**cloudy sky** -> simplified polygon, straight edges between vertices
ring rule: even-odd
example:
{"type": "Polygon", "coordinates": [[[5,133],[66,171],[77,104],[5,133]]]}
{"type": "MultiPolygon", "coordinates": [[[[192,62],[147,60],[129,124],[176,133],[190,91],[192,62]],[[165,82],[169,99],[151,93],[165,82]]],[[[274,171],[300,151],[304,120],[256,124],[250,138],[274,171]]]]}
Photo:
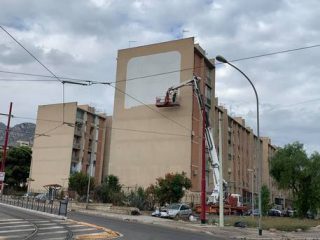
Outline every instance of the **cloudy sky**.
{"type": "MultiPolygon", "coordinates": [[[[117,0],[37,1],[1,0],[0,24],[5,28],[54,73],[59,76],[100,81],[115,81],[116,60],[117,50],[125,48],[194,36],[196,40],[206,51],[209,58],[214,57],[219,54],[230,60],[239,59],[264,54],[320,44],[320,30],[319,23],[320,1],[316,0],[183,0],[117,0]]],[[[303,50],[233,62],[252,79],[258,91],[261,105],[261,135],[271,137],[273,143],[280,146],[297,140],[303,142],[308,152],[320,151],[320,126],[315,119],[320,119],[320,85],[318,79],[320,75],[320,46],[303,50]]],[[[13,118],[13,125],[25,121],[32,121],[36,117],[37,105],[61,102],[63,98],[62,84],[55,82],[23,82],[19,80],[43,80],[49,78],[11,74],[0,72],[0,113],[7,112],[10,100],[14,103],[13,114],[22,118],[13,118]]],[[[227,108],[233,116],[244,116],[248,125],[255,129],[255,99],[251,87],[239,73],[232,68],[222,65],[217,65],[216,80],[216,92],[221,104],[227,108]]],[[[0,71],[20,72],[47,75],[51,75],[5,33],[0,29],[0,71]]],[[[106,86],[96,85],[89,87],[65,85],[65,101],[76,101],[90,104],[110,115],[113,110],[114,89],[106,86]]],[[[7,118],[1,117],[0,121],[5,122],[7,118]]]]}

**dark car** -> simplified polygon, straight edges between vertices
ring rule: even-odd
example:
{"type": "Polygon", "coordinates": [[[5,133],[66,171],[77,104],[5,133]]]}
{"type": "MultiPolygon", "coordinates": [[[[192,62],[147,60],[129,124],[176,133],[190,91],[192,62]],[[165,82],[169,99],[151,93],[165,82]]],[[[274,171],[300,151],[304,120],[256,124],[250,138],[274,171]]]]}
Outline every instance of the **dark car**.
{"type": "Polygon", "coordinates": [[[296,210],[293,210],[290,209],[283,211],[282,215],[285,217],[292,217],[296,216],[296,210]]]}
{"type": "Polygon", "coordinates": [[[46,200],[48,200],[47,194],[43,193],[40,193],[42,194],[37,194],[39,195],[35,196],[35,201],[40,202],[46,202],[46,200]]]}
{"type": "Polygon", "coordinates": [[[280,210],[276,209],[271,209],[268,211],[268,215],[271,216],[280,216],[278,217],[282,216],[282,212],[280,210]]]}

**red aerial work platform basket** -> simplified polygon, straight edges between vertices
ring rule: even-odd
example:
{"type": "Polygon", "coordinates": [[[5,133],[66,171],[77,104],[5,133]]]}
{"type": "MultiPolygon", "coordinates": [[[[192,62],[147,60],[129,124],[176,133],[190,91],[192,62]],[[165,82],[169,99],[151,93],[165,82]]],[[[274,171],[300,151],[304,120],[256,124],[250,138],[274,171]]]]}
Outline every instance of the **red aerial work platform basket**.
{"type": "Polygon", "coordinates": [[[177,99],[174,99],[175,101],[174,100],[173,102],[173,97],[166,95],[168,96],[162,97],[156,97],[156,106],[159,107],[173,107],[180,106],[179,101],[178,103],[177,99]]]}

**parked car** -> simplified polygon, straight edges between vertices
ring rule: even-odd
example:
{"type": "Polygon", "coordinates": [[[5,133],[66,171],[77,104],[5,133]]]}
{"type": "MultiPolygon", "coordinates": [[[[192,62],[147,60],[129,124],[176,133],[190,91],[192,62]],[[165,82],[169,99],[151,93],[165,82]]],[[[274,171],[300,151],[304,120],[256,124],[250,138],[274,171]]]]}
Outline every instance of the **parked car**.
{"type": "Polygon", "coordinates": [[[40,193],[42,194],[37,194],[39,195],[35,196],[35,200],[39,202],[46,202],[46,200],[48,200],[47,194],[43,193],[40,193]]]}
{"type": "Polygon", "coordinates": [[[253,216],[251,215],[255,216],[259,216],[259,209],[254,209],[252,214],[252,209],[250,209],[244,214],[247,216],[253,216]]]}
{"type": "Polygon", "coordinates": [[[22,197],[25,198],[29,198],[34,196],[34,194],[30,192],[25,193],[22,197]]]}
{"type": "Polygon", "coordinates": [[[282,216],[282,212],[280,210],[276,209],[271,209],[268,211],[268,215],[271,216],[282,216]]]}
{"type": "Polygon", "coordinates": [[[162,210],[157,210],[150,215],[155,216],[166,218],[188,218],[191,214],[192,216],[192,210],[188,205],[179,203],[174,203],[172,204],[171,204],[166,208],[162,210]]]}
{"type": "Polygon", "coordinates": [[[167,216],[167,209],[165,208],[155,208],[157,209],[153,212],[152,212],[151,216],[156,217],[163,217],[167,216]]]}
{"type": "Polygon", "coordinates": [[[296,214],[296,210],[293,210],[289,209],[287,210],[286,210],[282,212],[282,216],[287,217],[294,217],[296,214]]]}

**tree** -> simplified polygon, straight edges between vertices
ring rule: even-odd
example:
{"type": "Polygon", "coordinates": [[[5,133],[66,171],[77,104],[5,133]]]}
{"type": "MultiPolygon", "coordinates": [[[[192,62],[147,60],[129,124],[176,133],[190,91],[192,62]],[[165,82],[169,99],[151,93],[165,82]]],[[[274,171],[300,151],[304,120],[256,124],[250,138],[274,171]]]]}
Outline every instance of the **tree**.
{"type": "Polygon", "coordinates": [[[265,185],[264,184],[261,188],[261,203],[262,211],[262,215],[267,215],[268,211],[270,208],[270,192],[267,186],[265,185]]]}
{"type": "MultiPolygon", "coordinates": [[[[169,173],[165,175],[165,178],[158,178],[157,181],[156,185],[154,187],[155,195],[158,201],[161,205],[168,203],[179,202],[184,195],[186,189],[190,189],[191,187],[191,179],[187,178],[185,173],[183,171],[180,175],[180,173],[169,173]]],[[[150,189],[152,188],[151,186],[150,189]]]]}
{"type": "Polygon", "coordinates": [[[309,202],[308,204],[310,209],[309,209],[312,213],[316,213],[317,211],[320,207],[320,170],[319,172],[320,166],[320,155],[318,152],[314,152],[310,157],[310,166],[308,171],[308,175],[311,176],[310,183],[309,187],[311,187],[309,198],[308,197],[309,202]]]}
{"type": "Polygon", "coordinates": [[[26,187],[27,179],[29,176],[31,160],[32,151],[30,147],[26,146],[20,146],[22,147],[17,147],[11,148],[8,152],[7,158],[5,164],[5,183],[9,185],[7,186],[16,190],[23,189],[26,187]]]}
{"type": "Polygon", "coordinates": [[[146,210],[150,208],[150,205],[148,201],[148,195],[146,191],[141,187],[139,187],[135,189],[130,191],[128,195],[126,196],[127,200],[129,206],[138,208],[141,210],[146,210]]]}
{"type": "Polygon", "coordinates": [[[117,205],[123,205],[124,195],[122,191],[122,187],[117,176],[111,175],[109,175],[109,176],[105,178],[103,183],[95,189],[95,194],[97,199],[105,203],[111,203],[117,205]]]}
{"type": "MultiPolygon", "coordinates": [[[[80,197],[85,196],[87,192],[88,182],[89,178],[88,175],[81,172],[79,172],[72,174],[69,178],[69,189],[77,192],[77,193],[80,197]]],[[[91,177],[90,182],[90,189],[93,189],[94,187],[94,179],[95,178],[91,177]]]]}
{"type": "Polygon", "coordinates": [[[279,188],[292,191],[294,205],[297,209],[299,216],[305,216],[310,206],[310,201],[309,199],[312,195],[312,188],[311,184],[312,180],[312,176],[310,174],[310,162],[302,144],[298,142],[295,142],[291,144],[285,145],[285,147],[277,150],[274,156],[271,160],[270,165],[270,173],[277,183],[279,188]]]}

